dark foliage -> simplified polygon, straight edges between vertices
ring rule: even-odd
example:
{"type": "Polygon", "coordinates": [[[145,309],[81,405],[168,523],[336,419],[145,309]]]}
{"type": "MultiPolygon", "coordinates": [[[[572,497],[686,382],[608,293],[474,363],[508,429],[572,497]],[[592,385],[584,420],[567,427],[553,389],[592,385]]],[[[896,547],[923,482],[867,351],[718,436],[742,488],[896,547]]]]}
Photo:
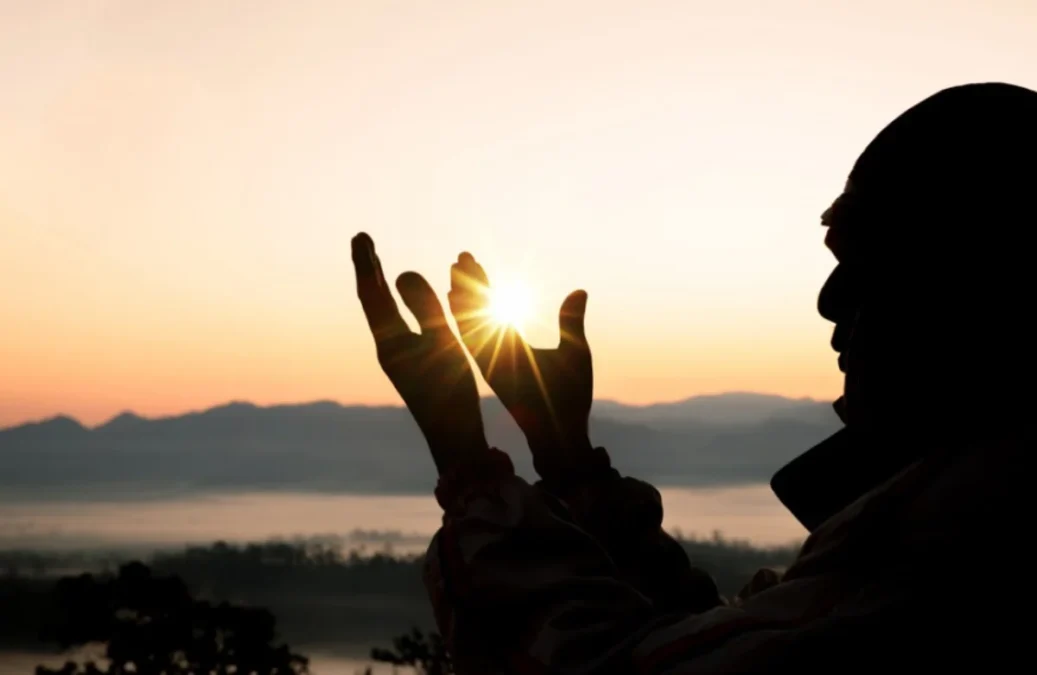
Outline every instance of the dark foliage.
{"type": "Polygon", "coordinates": [[[443,638],[438,633],[432,632],[427,635],[415,626],[410,632],[393,639],[393,649],[389,650],[377,648],[371,650],[371,659],[398,666],[408,666],[414,668],[423,675],[450,675],[454,672],[451,660],[447,652],[443,638]]]}
{"type": "Polygon", "coordinates": [[[267,609],[196,601],[179,578],[154,575],[144,564],[135,562],[123,566],[116,576],[83,575],[63,578],[55,585],[56,611],[46,628],[46,635],[65,649],[96,643],[106,644],[106,669],[90,661],[80,665],[70,662],[60,669],[37,668],[37,675],[114,675],[132,672],[138,675],[233,673],[264,675],[300,675],[308,672],[308,659],[294,653],[284,644],[275,646],[275,618],[267,609]]]}
{"type": "MultiPolygon", "coordinates": [[[[381,553],[370,555],[343,552],[332,542],[318,540],[299,542],[273,542],[238,545],[218,543],[154,555],[148,563],[155,574],[180,577],[194,598],[257,607],[266,607],[277,616],[283,638],[291,644],[304,645],[309,649],[346,648],[359,652],[392,638],[402,627],[435,625],[421,578],[422,557],[381,553]]],[[[57,576],[116,568],[111,552],[88,553],[0,552],[0,565],[7,573],[0,577],[0,646],[36,649],[46,646],[37,639],[44,619],[53,610],[53,587],[57,576]]],[[[783,568],[793,559],[795,547],[761,548],[716,537],[681,541],[693,562],[713,575],[724,594],[731,599],[760,567],[783,568]]]]}

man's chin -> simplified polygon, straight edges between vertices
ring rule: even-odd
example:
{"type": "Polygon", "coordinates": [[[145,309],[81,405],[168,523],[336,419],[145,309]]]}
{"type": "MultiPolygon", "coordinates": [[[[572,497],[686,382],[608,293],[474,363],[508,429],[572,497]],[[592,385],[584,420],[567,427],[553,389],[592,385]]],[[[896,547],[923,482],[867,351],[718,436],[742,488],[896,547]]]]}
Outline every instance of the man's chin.
{"type": "Polygon", "coordinates": [[[845,396],[841,396],[833,402],[832,406],[837,415],[844,424],[848,424],[846,409],[846,403],[845,396]]]}

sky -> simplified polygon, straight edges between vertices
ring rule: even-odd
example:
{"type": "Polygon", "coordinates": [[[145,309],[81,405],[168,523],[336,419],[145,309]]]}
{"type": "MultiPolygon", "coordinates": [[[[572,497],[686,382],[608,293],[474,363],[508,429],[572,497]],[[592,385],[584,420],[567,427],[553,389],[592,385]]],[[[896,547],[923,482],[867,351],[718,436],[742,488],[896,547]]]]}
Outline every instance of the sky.
{"type": "Polygon", "coordinates": [[[993,79],[1037,88],[1037,8],[1031,0],[685,1],[530,0],[466,1],[0,1],[0,426],[65,413],[94,425],[124,410],[164,416],[240,399],[265,404],[326,399],[375,405],[400,401],[378,367],[355,293],[348,241],[360,229],[372,234],[388,275],[417,269],[444,295],[451,264],[462,249],[474,253],[492,277],[530,284],[539,323],[528,330],[532,342],[546,346],[557,340],[556,306],[575,287],[589,291],[587,329],[595,360],[596,396],[638,404],[725,391],[756,391],[799,397],[834,398],[841,386],[827,323],[816,314],[816,294],[835,261],[823,246],[819,215],[838,194],[855,157],[883,126],[908,106],[946,86],[993,79]]]}

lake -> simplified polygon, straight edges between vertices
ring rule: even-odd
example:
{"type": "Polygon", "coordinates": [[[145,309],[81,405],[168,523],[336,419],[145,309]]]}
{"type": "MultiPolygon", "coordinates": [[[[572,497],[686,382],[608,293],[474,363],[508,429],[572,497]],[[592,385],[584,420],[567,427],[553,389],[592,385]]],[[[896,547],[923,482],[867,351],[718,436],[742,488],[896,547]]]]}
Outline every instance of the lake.
{"type": "MultiPolygon", "coordinates": [[[[353,534],[346,541],[375,550],[389,541],[397,552],[421,552],[440,522],[441,511],[432,496],[383,496],[292,493],[240,493],[139,501],[0,501],[0,548],[68,549],[82,547],[132,548],[145,552],[159,548],[179,547],[187,543],[242,542],[284,538],[353,534]]],[[[728,539],[744,539],[759,545],[782,545],[804,538],[803,528],[787,513],[765,484],[739,487],[699,489],[663,489],[666,529],[706,538],[718,530],[728,539]]],[[[364,658],[366,647],[334,654],[323,653],[292,644],[299,651],[311,657],[311,671],[316,675],[355,675],[371,664],[364,658]]],[[[37,664],[60,666],[65,660],[60,656],[0,651],[0,675],[31,674],[37,664]]],[[[377,675],[395,672],[383,664],[373,668],[377,675]]]]}
{"type": "MultiPolygon", "coordinates": [[[[408,668],[394,668],[386,664],[376,664],[363,659],[323,654],[312,654],[301,648],[310,659],[310,672],[314,675],[353,675],[363,672],[367,666],[371,666],[373,675],[411,675],[416,671],[408,668]]],[[[47,654],[37,654],[26,652],[0,652],[0,675],[31,675],[37,665],[45,665],[49,667],[60,667],[67,659],[63,656],[47,654]]],[[[71,655],[77,661],[80,654],[76,653],[71,655]]]]}
{"type": "MultiPolygon", "coordinates": [[[[32,501],[0,502],[0,548],[28,547],[46,549],[95,546],[168,547],[187,543],[238,542],[283,538],[354,534],[355,543],[380,547],[387,538],[369,536],[372,531],[396,533],[390,538],[396,551],[421,549],[440,524],[441,511],[432,496],[381,496],[267,492],[227,494],[144,501],[32,501]]],[[[710,536],[716,530],[727,538],[748,540],[759,545],[779,545],[802,539],[806,533],[764,484],[738,487],[694,489],[663,489],[666,528],[690,536],[710,536]]]]}

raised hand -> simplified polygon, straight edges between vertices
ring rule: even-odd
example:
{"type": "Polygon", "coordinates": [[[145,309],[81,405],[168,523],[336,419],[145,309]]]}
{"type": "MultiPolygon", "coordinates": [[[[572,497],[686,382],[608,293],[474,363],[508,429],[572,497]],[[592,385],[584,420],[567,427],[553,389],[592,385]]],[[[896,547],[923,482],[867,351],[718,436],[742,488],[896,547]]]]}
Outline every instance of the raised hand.
{"type": "Polygon", "coordinates": [[[461,464],[472,461],[488,452],[476,383],[465,352],[448,326],[442,306],[426,280],[416,272],[406,272],[397,277],[396,286],[404,302],[418,320],[422,332],[413,333],[404,321],[385,279],[371,237],[362,232],[352,239],[352,256],[356,274],[357,292],[374,339],[379,363],[402,398],[428,442],[440,475],[461,464]]]}
{"type": "Polygon", "coordinates": [[[557,348],[531,348],[514,327],[500,325],[489,318],[489,281],[484,270],[469,253],[462,253],[451,269],[451,290],[448,297],[464,343],[474,358],[486,380],[524,432],[533,455],[535,469],[546,479],[577,464],[592,451],[588,434],[588,420],[592,402],[593,380],[591,353],[585,337],[584,323],[587,295],[584,291],[574,291],[563,302],[559,317],[561,339],[557,348]]]}
{"type": "Polygon", "coordinates": [[[462,253],[451,269],[450,305],[465,345],[476,360],[482,374],[526,435],[536,468],[548,492],[564,499],[575,522],[604,546],[623,577],[662,610],[704,611],[722,603],[715,583],[709,575],[691,565],[683,548],[662,529],[663,509],[661,495],[651,484],[621,475],[612,467],[606,450],[592,447],[587,429],[593,394],[592,359],[584,328],[587,293],[576,290],[564,300],[559,314],[560,342],[556,348],[531,348],[513,327],[500,325],[490,317],[490,282],[484,270],[469,253],[462,253]]]}

